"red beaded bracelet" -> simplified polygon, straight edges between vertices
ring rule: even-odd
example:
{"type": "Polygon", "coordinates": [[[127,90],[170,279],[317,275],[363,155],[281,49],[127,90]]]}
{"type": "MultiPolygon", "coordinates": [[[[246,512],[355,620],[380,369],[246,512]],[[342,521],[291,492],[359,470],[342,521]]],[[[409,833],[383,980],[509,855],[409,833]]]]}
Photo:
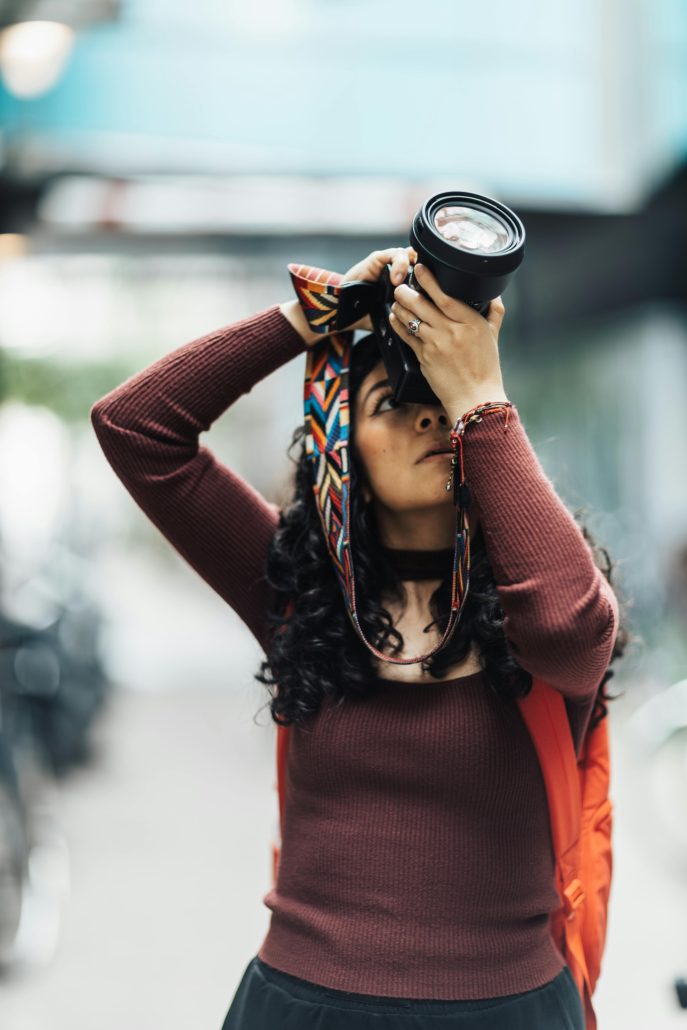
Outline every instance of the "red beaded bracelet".
{"type": "Polygon", "coordinates": [[[463,437],[467,426],[473,422],[480,422],[483,415],[493,411],[506,410],[506,419],[504,431],[508,430],[510,411],[513,407],[512,403],[508,401],[486,402],[474,407],[457,419],[450,433],[450,442],[454,452],[451,463],[451,471],[445,490],[450,490],[453,483],[453,503],[464,509],[468,509],[470,502],[470,494],[465,479],[463,460],[463,437]],[[455,469],[460,462],[460,477],[455,477],[455,469]],[[458,458],[458,447],[460,451],[460,458],[458,458]]]}

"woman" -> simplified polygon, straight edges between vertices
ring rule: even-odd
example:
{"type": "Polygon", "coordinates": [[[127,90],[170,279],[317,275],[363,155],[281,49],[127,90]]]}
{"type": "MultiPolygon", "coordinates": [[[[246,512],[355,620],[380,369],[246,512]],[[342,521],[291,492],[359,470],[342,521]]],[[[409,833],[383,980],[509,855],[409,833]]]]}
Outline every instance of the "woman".
{"type": "MultiPolygon", "coordinates": [[[[198,443],[198,435],[255,383],[320,340],[296,300],[275,306],[181,346],[95,403],[90,416],[106,456],[132,496],[177,550],[240,615],[266,652],[257,679],[271,687],[272,718],[292,724],[285,824],[277,883],[262,899],[272,913],[268,934],[243,974],[222,1030],[269,1028],[510,1028],[583,1030],[583,1008],[572,976],[549,931],[549,913],[558,907],[547,801],[536,753],[515,701],[538,676],[563,693],[577,749],[591,720],[605,716],[603,686],[626,638],[610,576],[596,565],[586,532],[577,527],[541,468],[514,406],[486,416],[464,436],[465,475],[472,496],[470,586],[459,624],[446,646],[418,667],[379,661],[356,634],[347,616],[316,508],[302,426],[293,498],[282,512],[198,443]]],[[[351,414],[351,524],[359,614],[367,638],[391,657],[411,657],[432,650],[447,623],[456,512],[446,488],[450,456],[424,457],[429,449],[446,445],[454,420],[480,402],[507,401],[499,363],[498,335],[505,308],[495,300],[488,319],[442,294],[429,270],[419,273],[430,301],[401,285],[395,294],[394,327],[414,350],[441,405],[393,403],[375,339],[370,334],[353,346],[349,382],[351,414]],[[414,316],[423,322],[417,337],[405,328],[414,316]]],[[[343,278],[376,281],[389,263],[393,282],[401,284],[416,256],[411,247],[372,253],[343,278]]]]}

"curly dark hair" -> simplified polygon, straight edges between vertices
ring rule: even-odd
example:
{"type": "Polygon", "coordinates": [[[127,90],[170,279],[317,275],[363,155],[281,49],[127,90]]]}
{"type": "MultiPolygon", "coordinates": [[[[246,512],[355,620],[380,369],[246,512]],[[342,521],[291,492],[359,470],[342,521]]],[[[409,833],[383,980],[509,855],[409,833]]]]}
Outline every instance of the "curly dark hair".
{"type": "MultiPolygon", "coordinates": [[[[269,547],[264,578],[272,589],[273,606],[265,615],[270,634],[270,645],[255,678],[269,688],[271,718],[278,724],[302,723],[318,711],[325,695],[339,706],[347,699],[363,698],[371,692],[376,671],[369,651],[351,624],[321,526],[312,487],[311,469],[305,446],[306,426],[302,424],[295,429],[287,454],[300,442],[300,452],[295,464],[293,496],[280,513],[279,524],[269,547]],[[285,611],[291,598],[294,604],[292,613],[285,611]]],[[[473,642],[489,685],[503,698],[525,697],[532,688],[533,676],[517,663],[503,630],[504,615],[479,524],[472,541],[469,590],[460,619],[449,643],[421,665],[434,678],[443,678],[448,668],[466,658],[473,642]]],[[[372,504],[366,504],[360,486],[364,475],[355,450],[355,418],[350,419],[350,517],[360,623],[368,640],[383,651],[389,643],[394,655],[403,649],[403,636],[393,626],[391,613],[381,604],[382,591],[403,603],[406,589],[381,545],[372,504]]],[[[349,393],[352,412],[360,383],[380,361],[379,349],[372,333],[353,345],[349,378],[349,393]]],[[[614,674],[610,665],[621,656],[632,639],[620,599],[621,620],[609,666],[601,683],[587,732],[607,715],[606,702],[622,695],[608,695],[604,688],[614,674]]],[[[431,618],[442,634],[449,619],[451,596],[451,567],[429,600],[431,618]]],[[[598,545],[577,512],[575,517],[599,568],[618,594],[611,578],[614,566],[606,549],[598,545]]]]}

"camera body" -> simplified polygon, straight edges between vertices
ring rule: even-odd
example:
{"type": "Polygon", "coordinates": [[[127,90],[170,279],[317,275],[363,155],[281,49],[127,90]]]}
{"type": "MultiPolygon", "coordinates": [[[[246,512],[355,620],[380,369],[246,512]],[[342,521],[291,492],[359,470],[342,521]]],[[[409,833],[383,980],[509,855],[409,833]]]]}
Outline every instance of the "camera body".
{"type": "MultiPolygon", "coordinates": [[[[503,293],[524,255],[525,230],[521,221],[511,209],[493,199],[477,194],[460,191],[450,191],[432,195],[422,206],[413,219],[409,239],[421,262],[429,268],[445,293],[468,304],[484,317],[488,315],[490,301],[503,293]]],[[[423,375],[413,349],[393,331],[389,323],[389,313],[395,298],[388,265],[376,283],[354,282],[343,284],[340,288],[337,328],[344,328],[369,313],[374,331],[396,401],[437,404],[441,403],[423,375]]],[[[412,269],[404,282],[427,297],[414,276],[412,269]]]]}

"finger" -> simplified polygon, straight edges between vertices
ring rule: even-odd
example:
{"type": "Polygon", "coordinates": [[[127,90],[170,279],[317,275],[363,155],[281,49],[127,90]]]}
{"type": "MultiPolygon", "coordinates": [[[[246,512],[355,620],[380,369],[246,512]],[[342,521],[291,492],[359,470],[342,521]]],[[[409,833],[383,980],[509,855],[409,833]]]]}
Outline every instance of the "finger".
{"type": "Polygon", "coordinates": [[[376,251],[371,256],[374,262],[374,274],[378,277],[385,265],[391,265],[390,274],[390,279],[393,284],[400,284],[407,278],[411,264],[418,259],[415,249],[409,246],[405,248],[399,247],[376,251]]]}
{"type": "Polygon", "coordinates": [[[490,301],[489,313],[487,317],[487,320],[492,327],[498,332],[500,330],[505,314],[505,307],[500,296],[498,296],[490,301]]]}
{"type": "Polygon", "coordinates": [[[392,263],[396,252],[397,248],[391,248],[386,250],[379,250],[371,252],[359,265],[355,266],[357,278],[362,281],[367,281],[374,282],[378,281],[383,270],[386,266],[392,263]]]}
{"type": "Polygon", "coordinates": [[[390,274],[391,283],[400,284],[407,278],[410,265],[410,257],[406,248],[397,248],[394,252],[390,274]]]}
{"type": "Polygon", "coordinates": [[[419,359],[421,355],[421,348],[423,341],[420,334],[426,327],[422,324],[419,333],[414,334],[410,333],[406,323],[396,316],[391,311],[389,317],[391,329],[405,342],[409,345],[419,359]]]}
{"type": "Polygon", "coordinates": [[[393,306],[390,314],[393,313],[398,322],[407,329],[409,322],[413,319],[419,319],[421,323],[419,333],[413,334],[416,338],[421,335],[423,340],[426,341],[433,327],[426,321],[422,319],[411,310],[400,305],[396,302],[393,306]]]}
{"type": "Polygon", "coordinates": [[[386,264],[391,264],[401,251],[405,253],[401,247],[390,247],[388,248],[373,251],[369,256],[368,260],[374,264],[375,268],[380,269],[386,264]]]}
{"type": "Polygon", "coordinates": [[[414,271],[420,286],[431,298],[438,309],[445,315],[453,321],[468,324],[475,324],[475,320],[481,317],[472,307],[463,301],[454,298],[448,295],[442,290],[432,272],[424,265],[416,264],[414,271]]]}
{"type": "Polygon", "coordinates": [[[395,304],[400,305],[409,312],[408,318],[417,317],[429,326],[436,326],[440,320],[441,314],[434,304],[415,290],[403,283],[394,290],[395,304]]]}

